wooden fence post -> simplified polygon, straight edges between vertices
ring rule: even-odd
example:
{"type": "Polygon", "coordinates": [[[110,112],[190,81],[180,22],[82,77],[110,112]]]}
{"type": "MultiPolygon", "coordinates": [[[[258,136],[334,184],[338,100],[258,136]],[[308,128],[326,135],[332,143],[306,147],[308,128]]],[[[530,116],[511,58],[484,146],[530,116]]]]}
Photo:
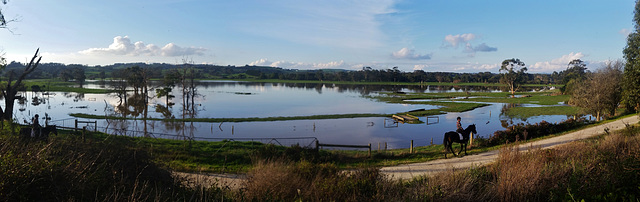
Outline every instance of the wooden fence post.
{"type": "Polygon", "coordinates": [[[410,153],[413,153],[414,147],[413,149],[414,142],[413,144],[413,140],[411,140],[410,151],[410,153]]]}
{"type": "Polygon", "coordinates": [[[315,145],[316,147],[315,146],[316,151],[319,151],[319,142],[317,139],[315,144],[317,145],[315,145]]]}

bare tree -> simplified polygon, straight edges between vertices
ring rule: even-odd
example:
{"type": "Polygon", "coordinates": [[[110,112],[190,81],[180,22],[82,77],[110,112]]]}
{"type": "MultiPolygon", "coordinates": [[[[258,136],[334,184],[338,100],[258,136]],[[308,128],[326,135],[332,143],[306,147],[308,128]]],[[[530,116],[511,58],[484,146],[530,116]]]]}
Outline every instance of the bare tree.
{"type": "Polygon", "coordinates": [[[11,120],[13,115],[14,103],[15,103],[16,95],[19,89],[23,86],[22,82],[26,76],[34,71],[37,67],[42,57],[38,55],[39,49],[37,49],[33,57],[21,74],[16,78],[16,71],[11,71],[7,72],[7,78],[6,85],[2,86],[1,90],[5,100],[5,106],[4,111],[0,106],[0,115],[3,120],[11,120]]]}
{"type": "MultiPolygon", "coordinates": [[[[8,28],[8,24],[11,22],[17,21],[17,19],[6,19],[2,11],[2,9],[0,6],[0,29],[6,29],[11,32],[13,32],[8,28]]],[[[8,0],[0,0],[0,4],[5,5],[7,4],[8,0]]]]}
{"type": "Polygon", "coordinates": [[[622,85],[623,71],[624,63],[620,61],[615,61],[613,62],[607,62],[604,67],[591,74],[587,75],[585,80],[578,84],[573,93],[570,102],[571,103],[579,107],[583,108],[584,112],[595,115],[597,120],[601,120],[603,114],[614,115],[622,99],[622,85]]]}

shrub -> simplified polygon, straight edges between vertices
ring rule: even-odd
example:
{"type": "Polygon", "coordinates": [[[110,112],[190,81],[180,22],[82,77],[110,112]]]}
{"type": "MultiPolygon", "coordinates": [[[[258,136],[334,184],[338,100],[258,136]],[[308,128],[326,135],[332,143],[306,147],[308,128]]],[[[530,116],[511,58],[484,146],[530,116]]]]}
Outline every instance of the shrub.
{"type": "Polygon", "coordinates": [[[0,136],[0,198],[22,201],[82,201],[105,200],[113,201],[156,200],[166,198],[172,198],[176,199],[192,197],[194,192],[184,189],[180,184],[175,182],[168,171],[162,169],[155,165],[144,150],[133,147],[129,141],[118,141],[122,138],[112,138],[102,141],[90,141],[84,142],[79,137],[71,136],[61,136],[51,137],[48,142],[25,140],[21,140],[16,136],[4,134],[0,136]]]}
{"type": "Polygon", "coordinates": [[[589,124],[591,122],[583,118],[576,120],[572,119],[568,119],[562,122],[555,124],[544,121],[538,123],[532,124],[525,124],[527,125],[521,123],[513,126],[508,127],[506,130],[493,132],[495,133],[485,141],[479,142],[485,145],[482,146],[494,146],[517,141],[537,138],[542,137],[562,131],[566,131],[580,127],[589,124]]]}

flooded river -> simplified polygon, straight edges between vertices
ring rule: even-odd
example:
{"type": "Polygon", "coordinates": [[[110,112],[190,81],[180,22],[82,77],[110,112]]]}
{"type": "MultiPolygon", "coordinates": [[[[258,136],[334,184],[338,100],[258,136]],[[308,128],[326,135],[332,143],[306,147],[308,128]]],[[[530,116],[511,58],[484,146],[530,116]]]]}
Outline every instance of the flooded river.
{"type": "MultiPolygon", "coordinates": [[[[493,103],[488,106],[461,113],[450,113],[429,117],[419,117],[423,124],[409,124],[395,123],[392,119],[383,117],[255,122],[190,122],[150,121],[138,120],[144,117],[165,119],[178,118],[235,118],[258,117],[281,117],[357,113],[390,114],[418,109],[435,109],[439,106],[416,104],[394,104],[379,102],[367,97],[377,95],[382,92],[455,92],[500,91],[489,87],[414,86],[380,85],[287,84],[223,81],[202,81],[197,84],[197,94],[192,105],[187,110],[182,103],[181,88],[172,90],[175,97],[170,100],[173,105],[167,104],[165,98],[152,98],[147,105],[135,105],[134,101],[129,101],[130,107],[119,107],[120,99],[114,94],[88,94],[53,92],[48,95],[29,92],[22,95],[27,99],[16,104],[14,117],[19,121],[28,120],[35,114],[51,117],[49,124],[75,128],[75,119],[69,113],[80,113],[98,115],[123,115],[137,120],[102,120],[78,119],[82,121],[96,121],[96,124],[81,123],[79,127],[83,126],[116,135],[143,136],[176,139],[190,139],[216,141],[231,139],[239,141],[253,140],[284,145],[298,144],[309,147],[316,140],[322,143],[333,144],[373,145],[374,149],[387,143],[389,149],[409,147],[412,139],[417,147],[430,144],[441,144],[444,132],[455,130],[456,117],[461,117],[464,126],[475,123],[480,136],[488,136],[497,130],[504,130],[504,124],[533,123],[542,121],[557,122],[567,119],[567,116],[543,116],[531,117],[525,120],[501,116],[502,103],[493,103]]],[[[87,88],[109,88],[109,86],[90,84],[87,88]]]]}

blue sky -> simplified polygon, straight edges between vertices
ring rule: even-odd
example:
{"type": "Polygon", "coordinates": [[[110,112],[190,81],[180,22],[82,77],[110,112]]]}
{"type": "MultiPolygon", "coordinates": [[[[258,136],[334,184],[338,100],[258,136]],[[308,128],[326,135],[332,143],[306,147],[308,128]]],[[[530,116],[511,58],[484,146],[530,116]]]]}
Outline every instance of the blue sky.
{"type": "Polygon", "coordinates": [[[378,69],[388,69],[396,66],[403,71],[415,70],[457,72],[498,72],[500,63],[505,59],[518,58],[525,62],[530,73],[560,71],[565,69],[568,62],[574,59],[586,61],[590,70],[598,69],[604,61],[621,59],[627,35],[633,28],[632,19],[635,0],[612,0],[602,1],[584,0],[494,1],[425,0],[421,1],[389,0],[356,1],[348,0],[305,1],[297,0],[198,1],[194,0],[87,1],[75,0],[11,0],[5,5],[0,5],[5,18],[14,18],[20,21],[9,24],[10,30],[0,30],[0,50],[9,61],[27,62],[37,48],[41,49],[42,61],[72,64],[102,65],[125,62],[150,62],[181,63],[185,61],[221,65],[259,65],[298,69],[314,69],[335,68],[356,70],[366,66],[378,69]]]}

